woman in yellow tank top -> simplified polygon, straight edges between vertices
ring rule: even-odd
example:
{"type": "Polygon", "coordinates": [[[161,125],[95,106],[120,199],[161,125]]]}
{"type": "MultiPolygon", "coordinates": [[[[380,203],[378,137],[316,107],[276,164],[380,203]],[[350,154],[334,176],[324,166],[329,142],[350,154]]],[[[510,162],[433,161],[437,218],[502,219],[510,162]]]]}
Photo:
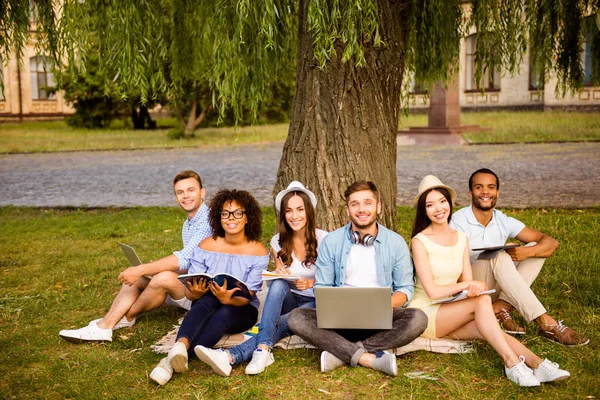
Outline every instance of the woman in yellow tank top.
{"type": "Polygon", "coordinates": [[[480,293],[488,288],[483,282],[473,280],[469,255],[468,241],[464,233],[455,231],[448,226],[452,213],[452,202],[456,197],[456,192],[434,176],[428,175],[421,182],[414,203],[417,210],[413,226],[412,253],[417,278],[414,298],[409,307],[422,309],[428,316],[429,324],[422,336],[430,338],[448,337],[465,340],[477,339],[486,340],[504,360],[506,374],[509,379],[521,386],[539,386],[541,382],[549,382],[568,378],[570,374],[548,359],[543,360],[514,338],[506,334],[500,327],[493,312],[491,298],[480,293]],[[431,305],[432,299],[448,297],[463,290],[468,290],[467,299],[438,305],[431,305]]]}

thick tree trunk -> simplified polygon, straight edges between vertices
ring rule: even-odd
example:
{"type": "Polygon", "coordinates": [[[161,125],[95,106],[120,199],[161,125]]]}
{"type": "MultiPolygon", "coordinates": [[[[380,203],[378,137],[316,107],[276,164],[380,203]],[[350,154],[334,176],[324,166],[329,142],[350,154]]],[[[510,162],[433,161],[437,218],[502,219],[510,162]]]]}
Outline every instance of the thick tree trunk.
{"type": "Polygon", "coordinates": [[[397,193],[396,162],[397,149],[396,140],[400,101],[401,84],[404,67],[404,42],[410,1],[379,0],[380,34],[385,45],[376,48],[370,42],[365,45],[366,66],[357,68],[352,61],[341,63],[343,48],[341,42],[336,49],[337,53],[327,64],[324,70],[320,70],[314,57],[313,38],[307,27],[308,0],[300,0],[298,46],[295,96],[288,137],[285,143],[277,176],[276,193],[293,180],[300,180],[317,195],[319,202],[317,209],[318,226],[332,231],[346,223],[344,192],[347,187],[356,180],[371,180],[377,185],[384,208],[379,221],[394,230],[396,226],[396,197],[397,193]]]}

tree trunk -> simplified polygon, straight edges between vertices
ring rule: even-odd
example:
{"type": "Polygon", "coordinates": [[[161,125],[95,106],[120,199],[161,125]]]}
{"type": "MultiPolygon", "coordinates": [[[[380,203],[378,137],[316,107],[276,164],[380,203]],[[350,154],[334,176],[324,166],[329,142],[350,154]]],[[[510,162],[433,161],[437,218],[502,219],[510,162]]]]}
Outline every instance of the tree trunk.
{"type": "Polygon", "coordinates": [[[323,70],[319,68],[314,55],[313,38],[307,26],[308,0],[300,0],[298,45],[295,96],[288,136],[284,146],[274,194],[293,180],[300,180],[318,196],[317,218],[318,226],[330,230],[337,228],[346,223],[344,191],[349,185],[358,180],[371,180],[377,185],[383,206],[380,222],[392,229],[396,228],[396,198],[397,192],[396,161],[397,149],[396,140],[400,103],[401,85],[404,67],[404,43],[407,35],[405,22],[409,13],[410,1],[379,0],[380,32],[384,45],[375,48],[370,42],[365,44],[366,66],[357,68],[352,60],[342,64],[343,45],[336,43],[336,52],[323,70]]]}
{"type": "Polygon", "coordinates": [[[188,121],[184,128],[184,137],[192,137],[194,132],[196,128],[205,118],[208,112],[212,109],[212,105],[210,104],[203,106],[201,112],[197,117],[197,107],[200,100],[194,100],[188,119],[188,121]]]}

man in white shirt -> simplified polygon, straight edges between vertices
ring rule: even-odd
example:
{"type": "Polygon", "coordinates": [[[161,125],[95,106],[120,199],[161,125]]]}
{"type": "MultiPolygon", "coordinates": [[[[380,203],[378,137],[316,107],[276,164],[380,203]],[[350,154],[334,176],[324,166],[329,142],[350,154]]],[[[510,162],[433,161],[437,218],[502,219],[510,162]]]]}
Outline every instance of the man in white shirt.
{"type": "Polygon", "coordinates": [[[469,179],[469,195],[472,201],[471,206],[463,208],[452,215],[450,226],[467,234],[471,249],[505,245],[508,238],[515,238],[527,245],[500,251],[492,260],[477,260],[481,251],[471,251],[471,260],[474,279],[486,282],[489,288],[496,288],[498,300],[494,302],[494,310],[497,317],[507,332],[513,334],[524,334],[525,330],[514,321],[510,314],[513,307],[517,309],[529,324],[532,320],[538,324],[541,335],[567,346],[576,346],[588,344],[589,340],[547,314],[546,310],[530,288],[540,271],[546,258],[553,254],[559,244],[555,239],[529,227],[514,218],[507,216],[495,208],[499,193],[499,179],[493,171],[484,168],[474,172],[469,179]]]}
{"type": "Polygon", "coordinates": [[[75,343],[112,341],[112,330],[134,326],[136,317],[142,313],[156,308],[164,303],[177,306],[187,310],[191,308],[191,301],[185,297],[185,287],[176,277],[181,273],[185,273],[189,267],[193,249],[197,247],[202,240],[212,235],[212,231],[208,222],[209,209],[204,203],[205,192],[200,176],[193,171],[188,170],[180,173],[174,178],[173,185],[177,202],[186,213],[187,217],[182,229],[183,249],[159,260],[128,268],[119,274],[118,278],[123,284],[107,313],[102,318],[91,321],[88,326],[79,329],[69,330],[61,330],[58,335],[68,341],[75,343]]]}
{"type": "Polygon", "coordinates": [[[328,372],[346,363],[352,366],[361,365],[394,376],[398,373],[395,356],[383,350],[404,346],[411,342],[423,332],[427,325],[427,316],[421,310],[404,308],[412,298],[414,291],[413,267],[407,244],[401,236],[377,223],[376,219],[381,210],[377,187],[371,182],[359,181],[352,184],[345,192],[347,214],[351,223],[328,234],[319,247],[315,287],[324,286],[389,287],[393,313],[392,330],[344,329],[340,330],[317,328],[316,309],[298,308],[291,312],[288,321],[290,329],[309,343],[323,350],[321,357],[321,372],[328,372]]]}

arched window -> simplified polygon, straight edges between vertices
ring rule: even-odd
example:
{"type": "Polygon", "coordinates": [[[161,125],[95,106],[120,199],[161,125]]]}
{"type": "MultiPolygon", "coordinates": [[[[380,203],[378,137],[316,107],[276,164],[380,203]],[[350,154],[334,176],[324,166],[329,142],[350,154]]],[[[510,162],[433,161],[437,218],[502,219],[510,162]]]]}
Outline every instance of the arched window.
{"type": "Polygon", "coordinates": [[[54,79],[52,71],[52,64],[49,58],[44,56],[39,56],[30,58],[31,91],[33,100],[55,100],[55,93],[49,93],[49,89],[54,88],[54,79]]]}
{"type": "Polygon", "coordinates": [[[479,91],[484,88],[487,91],[499,91],[501,78],[500,75],[500,71],[497,69],[490,73],[489,68],[484,65],[481,81],[477,83],[475,75],[475,59],[477,47],[477,33],[469,36],[465,39],[466,55],[465,72],[466,70],[465,91],[479,91]]]}

